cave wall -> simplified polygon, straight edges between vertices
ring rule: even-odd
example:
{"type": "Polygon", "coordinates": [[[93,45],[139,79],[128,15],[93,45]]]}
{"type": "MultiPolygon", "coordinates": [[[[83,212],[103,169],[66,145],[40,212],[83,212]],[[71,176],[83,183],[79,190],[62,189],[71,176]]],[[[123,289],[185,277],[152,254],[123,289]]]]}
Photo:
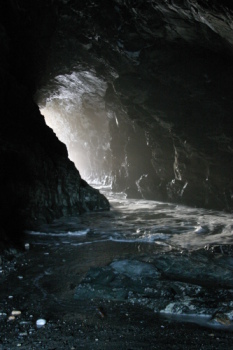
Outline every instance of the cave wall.
{"type": "Polygon", "coordinates": [[[58,140],[53,131],[46,125],[43,117],[33,99],[34,94],[41,78],[42,71],[46,69],[46,58],[56,23],[57,10],[51,6],[53,1],[12,1],[1,3],[0,8],[0,97],[0,164],[1,168],[0,175],[0,191],[1,195],[0,208],[0,239],[6,241],[10,239],[14,241],[20,239],[23,229],[36,229],[43,223],[49,222],[55,218],[70,215],[78,215],[87,210],[110,209],[107,199],[96,190],[89,186],[81,177],[74,165],[68,158],[66,146],[58,140]]]}
{"type": "MultiPolygon", "coordinates": [[[[154,198],[161,200],[173,201],[192,205],[222,209],[230,209],[232,205],[232,134],[231,130],[232,108],[232,60],[228,57],[222,57],[220,53],[198,48],[194,50],[188,46],[176,45],[166,45],[160,43],[155,47],[146,50],[146,58],[142,59],[136,73],[120,75],[113,83],[115,92],[127,110],[127,115],[130,120],[144,131],[144,140],[143,145],[134,127],[130,137],[134,139],[135,146],[128,148],[128,160],[132,154],[137,154],[133,166],[141,173],[131,183],[131,192],[139,190],[144,198],[154,198]],[[136,182],[141,175],[145,175],[139,189],[136,182]],[[158,56],[162,56],[157,64],[158,56]]],[[[116,146],[112,143],[113,151],[118,152],[116,146]]],[[[116,131],[115,139],[119,138],[116,131]]],[[[119,171],[117,166],[115,172],[119,171]]],[[[125,144],[129,142],[127,138],[125,144]]],[[[129,162],[128,166],[132,168],[129,162]]]]}
{"type": "MultiPolygon", "coordinates": [[[[233,105],[232,92],[232,75],[233,71],[232,56],[232,5],[226,3],[219,6],[214,2],[204,4],[200,1],[171,1],[131,2],[118,1],[120,15],[127,18],[118,35],[118,47],[120,42],[121,54],[131,58],[131,69],[119,70],[119,77],[113,81],[113,91],[127,111],[127,117],[144,130],[144,144],[135,129],[131,132],[131,144],[135,143],[133,147],[128,146],[128,167],[135,167],[139,173],[136,180],[131,177],[130,187],[125,190],[131,197],[137,190],[144,197],[177,202],[201,207],[232,210],[232,133],[231,129],[233,105]],[[137,155],[133,160],[132,153],[137,155]]],[[[113,144],[113,153],[118,151],[113,144]]],[[[114,171],[119,174],[118,165],[114,171]]],[[[125,145],[130,143],[127,136],[125,145]]]]}

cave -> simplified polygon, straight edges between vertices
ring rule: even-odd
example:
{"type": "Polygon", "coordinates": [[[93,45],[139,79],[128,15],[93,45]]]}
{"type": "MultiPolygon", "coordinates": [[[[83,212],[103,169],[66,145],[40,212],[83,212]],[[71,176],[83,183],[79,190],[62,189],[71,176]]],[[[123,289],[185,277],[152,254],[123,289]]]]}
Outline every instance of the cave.
{"type": "Polygon", "coordinates": [[[0,3],[0,75],[1,79],[0,108],[1,119],[0,138],[0,184],[1,194],[0,217],[0,238],[2,250],[9,246],[21,246],[25,230],[35,231],[60,219],[81,216],[86,213],[103,216],[111,210],[111,203],[103,189],[110,189],[113,195],[124,194],[126,199],[138,201],[142,200],[224,213],[230,215],[233,209],[233,149],[232,126],[233,96],[233,5],[231,1],[175,0],[36,0],[32,1],[11,0],[0,3]]]}
{"type": "Polygon", "coordinates": [[[18,1],[11,1],[1,7],[1,70],[2,84],[1,171],[2,197],[1,213],[3,224],[13,210],[23,226],[33,225],[34,212],[40,208],[40,220],[48,220],[73,210],[75,199],[63,207],[68,198],[62,198],[61,188],[72,188],[71,183],[62,185],[63,180],[58,178],[56,186],[53,175],[62,164],[53,160],[55,153],[65,159],[67,155],[72,161],[66,165],[73,168],[72,162],[85,181],[102,183],[111,186],[114,191],[124,191],[129,198],[141,198],[181,203],[192,206],[232,211],[232,148],[231,123],[232,101],[232,59],[231,6],[229,2],[209,4],[201,1],[188,2],[164,1],[137,2],[125,1],[97,2],[51,1],[22,4],[18,1]],[[51,165],[46,179],[35,168],[35,163],[40,167],[51,165]],[[49,160],[45,160],[44,154],[52,153],[49,160]],[[55,141],[54,132],[61,143],[55,141]],[[51,129],[45,127],[44,120],[51,129]]]}
{"type": "Polygon", "coordinates": [[[141,2],[115,2],[105,5],[101,3],[76,4],[64,5],[58,20],[57,33],[53,37],[48,57],[46,69],[37,93],[37,102],[41,106],[42,114],[48,112],[51,127],[59,133],[60,127],[60,138],[67,146],[70,157],[80,171],[90,181],[97,180],[111,184],[114,191],[124,191],[129,198],[142,198],[183,203],[188,205],[230,211],[232,206],[231,107],[231,73],[232,69],[231,30],[225,17],[230,13],[229,4],[209,10],[200,2],[183,5],[174,3],[154,2],[145,5],[141,2]],[[55,115],[52,123],[51,113],[55,115]],[[53,123],[60,124],[53,127],[53,123]]]}

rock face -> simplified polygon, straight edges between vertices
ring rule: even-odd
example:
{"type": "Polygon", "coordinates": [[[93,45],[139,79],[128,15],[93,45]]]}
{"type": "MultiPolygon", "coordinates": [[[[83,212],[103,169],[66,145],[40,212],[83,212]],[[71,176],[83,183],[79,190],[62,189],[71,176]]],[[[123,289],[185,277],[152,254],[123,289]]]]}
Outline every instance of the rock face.
{"type": "Polygon", "coordinates": [[[78,215],[85,210],[92,210],[109,209],[109,204],[106,198],[86,183],[81,177],[78,171],[68,157],[65,145],[59,141],[53,131],[46,125],[43,117],[40,113],[38,107],[33,100],[33,95],[39,73],[45,62],[47,45],[52,34],[55,16],[51,8],[47,8],[43,2],[36,1],[33,6],[25,3],[25,7],[21,8],[17,1],[12,1],[1,6],[0,12],[1,16],[0,38],[1,46],[0,69],[1,82],[0,105],[1,124],[0,133],[0,162],[1,166],[0,179],[0,191],[1,195],[0,210],[0,238],[6,239],[10,238],[15,239],[19,236],[22,229],[33,228],[44,222],[48,222],[57,217],[69,215],[78,215]],[[38,46],[41,39],[43,43],[42,47],[38,46]]]}
{"type": "Polygon", "coordinates": [[[108,207],[107,201],[84,183],[68,158],[65,146],[58,142],[55,135],[45,124],[32,98],[37,91],[36,100],[41,109],[58,108],[55,118],[65,134],[69,154],[78,168],[84,157],[88,158],[90,172],[112,180],[114,190],[126,192],[128,196],[183,203],[194,206],[232,210],[233,186],[232,180],[233,162],[233,147],[231,127],[233,104],[232,72],[233,38],[232,34],[233,8],[231,1],[213,2],[197,0],[147,1],[122,0],[96,1],[64,0],[23,2],[12,0],[0,5],[0,26],[1,122],[1,211],[3,226],[7,227],[12,218],[20,218],[31,225],[34,219],[46,220],[58,215],[77,212],[89,205],[81,198],[83,192],[88,192],[91,208],[100,206],[104,208],[108,207]],[[74,150],[78,143],[81,148],[78,156],[74,150]],[[60,113],[60,107],[65,108],[66,113],[60,113]]]}
{"type": "MultiPolygon", "coordinates": [[[[112,0],[107,2],[103,1],[59,1],[57,31],[52,40],[46,72],[42,83],[38,101],[44,107],[51,108],[51,102],[60,99],[59,90],[64,84],[64,79],[69,80],[72,74],[87,72],[106,84],[105,93],[99,93],[97,85],[95,90],[90,91],[90,78],[77,93],[80,99],[81,112],[76,119],[77,129],[82,130],[81,141],[87,129],[91,131],[92,138],[101,141],[91,142],[86,139],[89,154],[94,154],[98,149],[101,157],[106,157],[108,166],[100,165],[107,175],[112,178],[113,188],[118,191],[126,191],[129,197],[140,197],[166,201],[179,202],[194,206],[231,210],[233,190],[232,177],[232,154],[233,150],[231,124],[233,101],[232,77],[233,69],[232,52],[233,38],[232,34],[233,10],[231,2],[204,2],[199,0],[187,1],[134,1],[112,0]],[[94,123],[101,113],[102,117],[99,121],[109,135],[106,139],[104,151],[101,145],[102,135],[94,123]],[[90,122],[88,128],[80,127],[79,120],[90,122]]],[[[69,118],[64,117],[64,122],[69,126],[69,118]]],[[[72,82],[65,86],[72,89],[72,82]]],[[[74,131],[74,139],[79,134],[74,131]]],[[[70,136],[67,143],[72,141],[70,136]]]]}
{"type": "Polygon", "coordinates": [[[110,300],[115,300],[136,305],[141,305],[152,310],[157,314],[173,316],[185,316],[187,322],[192,322],[201,323],[209,327],[221,326],[230,329],[232,316],[233,312],[231,299],[232,297],[232,281],[231,274],[227,260],[222,256],[213,257],[211,264],[206,264],[205,268],[203,263],[208,260],[208,256],[203,256],[200,252],[196,252],[192,255],[187,256],[177,255],[173,253],[154,258],[153,264],[137,260],[117,260],[107,266],[100,268],[91,268],[87,274],[75,290],[75,298],[78,300],[99,300],[103,299],[110,300]],[[221,277],[216,277],[216,270],[221,273],[221,277]],[[224,265],[221,265],[224,259],[224,265]]]}

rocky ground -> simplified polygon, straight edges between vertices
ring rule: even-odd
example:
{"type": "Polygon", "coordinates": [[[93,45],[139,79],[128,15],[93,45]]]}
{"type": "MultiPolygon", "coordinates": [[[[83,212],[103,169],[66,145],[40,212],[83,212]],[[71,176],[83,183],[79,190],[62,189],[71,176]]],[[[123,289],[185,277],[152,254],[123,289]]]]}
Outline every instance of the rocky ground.
{"type": "MultiPolygon", "coordinates": [[[[25,276],[21,276],[26,266],[34,263],[30,260],[25,259],[25,252],[10,249],[7,255],[1,255],[0,280],[1,285],[0,294],[0,350],[27,349],[44,349],[48,350],[63,349],[120,349],[124,350],[157,349],[233,349],[233,332],[224,330],[207,328],[195,324],[158,317],[152,310],[124,302],[103,300],[93,300],[72,301],[72,305],[52,302],[49,296],[45,297],[35,286],[36,283],[25,276]],[[37,319],[45,319],[45,325],[41,327],[36,326],[37,319]]],[[[75,286],[70,285],[71,293],[75,286]]]]}
{"type": "Polygon", "coordinates": [[[41,328],[36,328],[34,321],[23,323],[24,316],[20,316],[14,321],[1,320],[1,349],[43,349],[119,349],[184,349],[232,349],[232,333],[228,333],[218,330],[204,329],[195,325],[189,325],[182,323],[176,323],[166,320],[158,319],[153,313],[149,313],[141,309],[129,308],[122,304],[118,305],[115,304],[102,306],[104,311],[99,311],[97,306],[92,308],[87,304],[79,314],[59,314],[58,318],[49,320],[45,326],[41,328]]]}

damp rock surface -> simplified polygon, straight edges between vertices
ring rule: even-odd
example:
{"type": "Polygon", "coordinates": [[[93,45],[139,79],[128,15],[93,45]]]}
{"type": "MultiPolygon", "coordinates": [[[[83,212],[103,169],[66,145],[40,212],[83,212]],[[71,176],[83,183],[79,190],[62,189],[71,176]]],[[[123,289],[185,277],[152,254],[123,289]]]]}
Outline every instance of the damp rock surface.
{"type": "Polygon", "coordinates": [[[186,317],[190,316],[190,320],[194,323],[204,323],[209,326],[224,325],[228,328],[232,329],[233,313],[232,296],[233,298],[231,274],[232,267],[229,263],[229,274],[222,275],[227,267],[227,263],[221,272],[217,272],[218,266],[218,261],[214,262],[213,274],[207,263],[205,266],[201,260],[201,255],[197,262],[189,256],[189,264],[185,257],[178,257],[173,254],[168,254],[154,259],[150,258],[150,264],[145,264],[145,262],[136,260],[119,260],[103,268],[95,268],[90,270],[75,291],[75,299],[79,300],[88,299],[124,301],[130,304],[140,305],[153,310],[157,314],[186,317]],[[218,318],[217,314],[223,315],[218,318]],[[219,276],[222,276],[222,282],[219,276]]]}

